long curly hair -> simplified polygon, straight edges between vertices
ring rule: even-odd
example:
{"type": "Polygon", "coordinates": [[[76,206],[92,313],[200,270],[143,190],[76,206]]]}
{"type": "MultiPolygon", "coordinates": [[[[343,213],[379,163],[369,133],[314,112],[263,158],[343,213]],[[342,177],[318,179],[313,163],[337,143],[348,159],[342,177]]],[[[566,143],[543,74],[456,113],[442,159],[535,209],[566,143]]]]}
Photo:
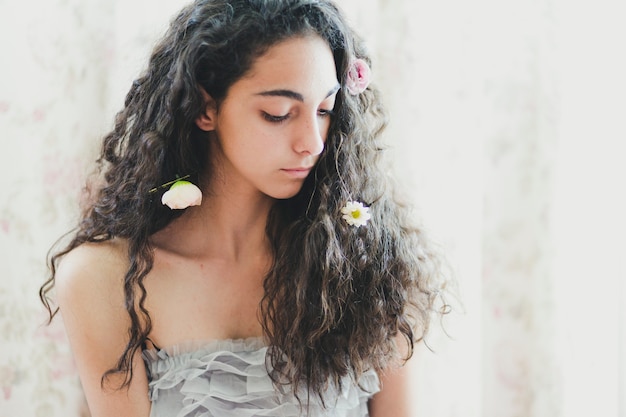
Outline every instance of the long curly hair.
{"type": "MultiPolygon", "coordinates": [[[[387,122],[377,89],[371,86],[355,97],[342,88],[338,94],[323,154],[299,193],[291,199],[278,200],[271,211],[266,231],[272,243],[274,262],[264,281],[264,295],[260,306],[262,327],[272,349],[268,349],[268,371],[277,384],[287,381],[295,387],[304,384],[309,391],[320,395],[327,386],[348,375],[356,379],[369,368],[380,372],[407,351],[410,358],[414,344],[425,335],[434,312],[438,312],[441,289],[436,259],[420,230],[409,222],[405,208],[395,200],[380,159],[384,149],[380,136],[387,122]],[[353,228],[341,220],[341,207],[355,199],[370,206],[371,220],[365,227],[353,228]],[[400,349],[398,341],[404,339],[408,349],[400,349]]],[[[151,189],[181,174],[204,172],[210,156],[205,135],[194,123],[204,107],[200,86],[219,104],[226,97],[229,87],[246,73],[257,58],[278,42],[295,36],[318,35],[327,42],[334,56],[338,80],[345,87],[350,63],[356,58],[371,62],[359,39],[348,26],[338,9],[329,0],[198,0],[183,9],[153,51],[146,71],[132,84],[123,108],[116,116],[114,128],[104,138],[97,166],[101,178],[68,245],[48,256],[51,275],[39,292],[52,320],[57,311],[49,299],[58,263],[64,255],[83,243],[122,238],[129,242],[129,268],[125,276],[124,290],[130,323],[128,344],[115,367],[103,375],[103,383],[111,373],[125,374],[122,389],[132,381],[132,357],[141,348],[152,329],[150,315],[144,305],[146,293],[143,283],[153,265],[153,252],[148,238],[181,214],[163,207],[151,189]]]]}

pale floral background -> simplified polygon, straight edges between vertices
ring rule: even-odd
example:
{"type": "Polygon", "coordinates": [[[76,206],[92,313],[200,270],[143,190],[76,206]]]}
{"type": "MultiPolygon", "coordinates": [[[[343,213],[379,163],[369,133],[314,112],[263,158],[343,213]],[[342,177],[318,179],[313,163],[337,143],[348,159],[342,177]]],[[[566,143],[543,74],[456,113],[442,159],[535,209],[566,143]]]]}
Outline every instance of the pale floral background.
{"type": "MultiPolygon", "coordinates": [[[[409,191],[418,216],[446,252],[465,306],[444,324],[450,337],[437,330],[429,340],[435,352],[423,351],[414,362],[416,417],[515,417],[626,416],[626,145],[626,14],[623,0],[440,0],[344,0],[340,4],[366,39],[376,59],[372,72],[388,103],[391,119],[388,136],[398,181],[409,191]]],[[[76,222],[76,204],[82,181],[131,81],[142,67],[151,46],[183,0],[0,0],[0,133],[2,148],[0,155],[0,377],[0,416],[88,416],[61,322],[44,327],[45,315],[36,294],[47,273],[44,261],[48,247],[76,222]]]]}

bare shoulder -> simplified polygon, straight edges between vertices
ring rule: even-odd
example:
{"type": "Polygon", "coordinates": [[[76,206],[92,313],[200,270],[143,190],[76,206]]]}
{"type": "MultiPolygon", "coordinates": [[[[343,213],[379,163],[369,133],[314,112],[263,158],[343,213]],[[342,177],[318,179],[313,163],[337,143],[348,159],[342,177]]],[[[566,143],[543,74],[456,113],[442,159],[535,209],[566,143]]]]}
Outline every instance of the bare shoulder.
{"type": "Polygon", "coordinates": [[[55,283],[58,300],[61,308],[65,302],[69,302],[77,297],[82,299],[95,297],[97,298],[105,296],[109,300],[114,296],[123,294],[123,280],[128,268],[127,251],[127,243],[122,240],[114,240],[98,243],[85,243],[74,249],[62,258],[58,267],[55,277],[55,283]]]}
{"type": "Polygon", "coordinates": [[[126,244],[122,241],[107,241],[109,242],[83,244],[74,249],[61,259],[55,277],[56,299],[71,342],[73,337],[78,340],[89,334],[92,340],[97,338],[106,339],[106,344],[110,343],[112,335],[118,342],[117,350],[125,345],[123,336],[128,328],[129,320],[125,305],[124,279],[128,266],[126,244]]]}
{"type": "Polygon", "coordinates": [[[127,390],[107,389],[115,386],[122,380],[110,379],[111,385],[102,386],[103,376],[106,372],[115,367],[128,342],[128,332],[130,321],[126,307],[123,282],[128,268],[127,246],[125,242],[116,240],[107,242],[83,244],[68,253],[60,262],[55,277],[56,297],[83,387],[92,415],[97,416],[128,416],[147,416],[149,412],[148,385],[146,372],[139,351],[133,357],[133,379],[127,390]]]}

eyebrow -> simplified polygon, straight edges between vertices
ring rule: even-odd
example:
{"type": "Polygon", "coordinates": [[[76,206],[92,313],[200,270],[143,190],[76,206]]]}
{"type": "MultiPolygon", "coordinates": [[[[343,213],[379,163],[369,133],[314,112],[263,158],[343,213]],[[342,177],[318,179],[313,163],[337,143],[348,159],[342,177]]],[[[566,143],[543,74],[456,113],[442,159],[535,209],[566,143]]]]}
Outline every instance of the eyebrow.
{"type": "MultiPolygon", "coordinates": [[[[296,100],[300,102],[304,102],[304,98],[303,95],[294,91],[286,89],[278,89],[274,90],[270,90],[262,92],[255,94],[261,96],[280,97],[284,97],[296,100]]],[[[327,94],[325,98],[327,98],[336,93],[340,89],[340,85],[336,84],[327,94]]]]}

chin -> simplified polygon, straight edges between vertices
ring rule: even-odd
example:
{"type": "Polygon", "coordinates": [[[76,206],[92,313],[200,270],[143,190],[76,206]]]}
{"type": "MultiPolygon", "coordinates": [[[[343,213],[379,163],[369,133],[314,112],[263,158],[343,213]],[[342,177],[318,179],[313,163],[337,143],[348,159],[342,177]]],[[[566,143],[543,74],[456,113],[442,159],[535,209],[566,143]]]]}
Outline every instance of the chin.
{"type": "Polygon", "coordinates": [[[296,192],[292,193],[283,193],[269,196],[272,197],[273,199],[280,200],[286,200],[296,196],[298,193],[299,192],[296,192]]]}
{"type": "Polygon", "coordinates": [[[299,193],[302,188],[302,184],[301,183],[298,187],[286,188],[287,189],[277,190],[276,191],[266,194],[272,198],[279,200],[284,200],[289,199],[295,196],[299,193]]]}

